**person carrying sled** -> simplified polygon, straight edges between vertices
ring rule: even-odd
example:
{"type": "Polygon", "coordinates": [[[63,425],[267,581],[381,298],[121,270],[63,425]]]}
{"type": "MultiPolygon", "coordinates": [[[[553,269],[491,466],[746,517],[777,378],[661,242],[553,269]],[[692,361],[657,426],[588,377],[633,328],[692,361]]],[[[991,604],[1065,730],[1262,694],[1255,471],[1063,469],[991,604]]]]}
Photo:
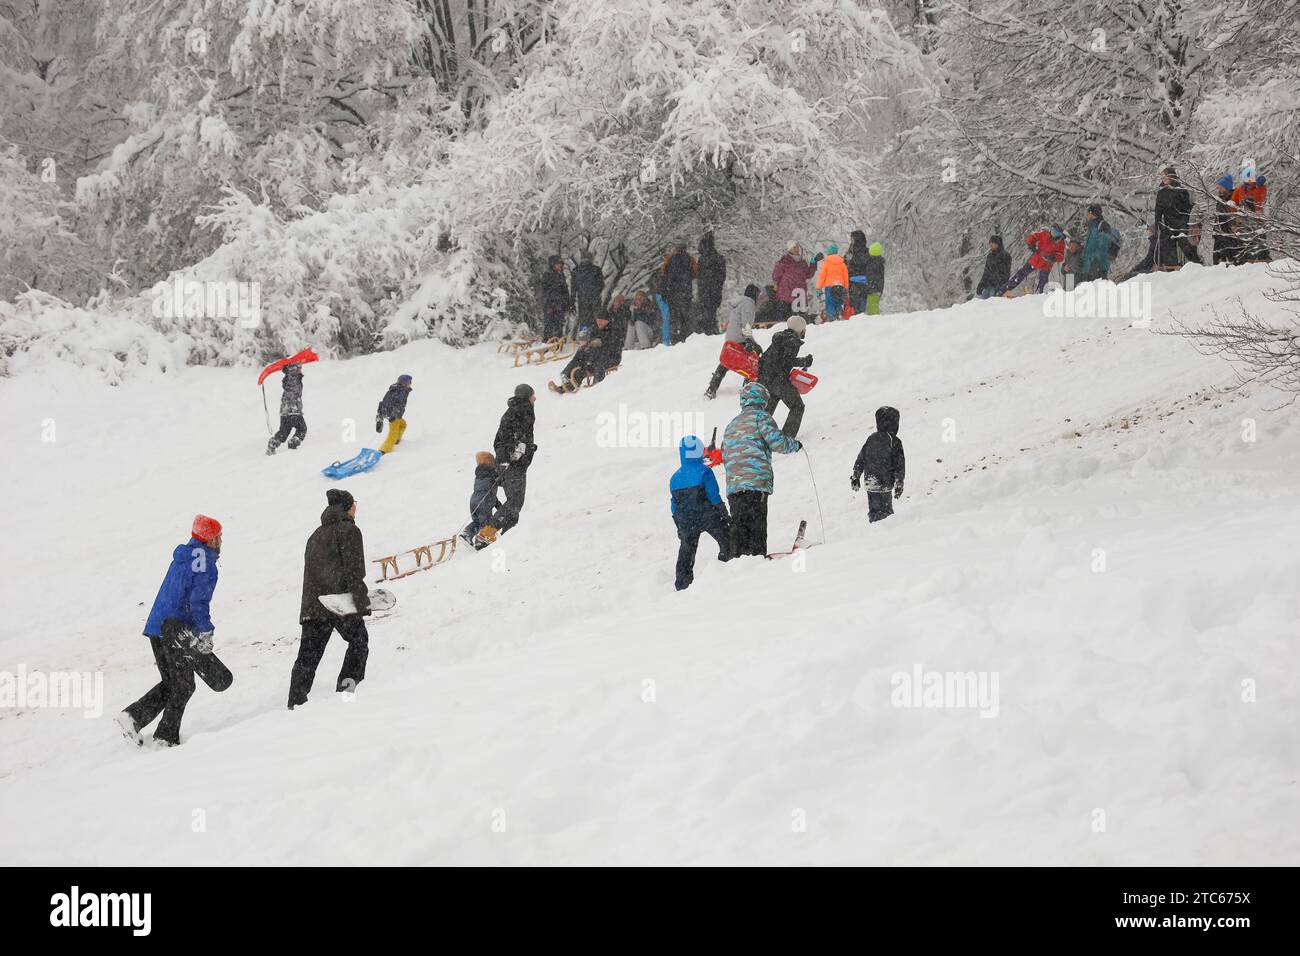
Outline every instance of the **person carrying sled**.
{"type": "Polygon", "coordinates": [[[471,520],[460,533],[461,538],[478,550],[482,549],[495,540],[496,530],[491,523],[494,511],[500,503],[496,492],[509,465],[499,465],[491,452],[481,451],[475,455],[476,464],[473,487],[470,502],[471,520]]]}
{"type": "Polygon", "coordinates": [[[586,379],[591,379],[596,383],[602,382],[606,373],[620,364],[622,351],[622,342],[612,329],[609,315],[603,311],[596,318],[595,327],[586,343],[577,350],[574,356],[562,371],[560,383],[549,383],[551,390],[562,394],[576,391],[586,379]]]}
{"type": "Polygon", "coordinates": [[[541,279],[541,297],[543,309],[543,328],[542,337],[545,342],[560,338],[564,335],[565,316],[572,304],[568,286],[565,281],[562,258],[556,254],[548,258],[547,270],[541,279]]]}
{"type": "Polygon", "coordinates": [[[801,443],[781,432],[768,412],[769,396],[766,388],[757,381],[743,385],[740,391],[741,412],[725,427],[722,450],[731,520],[731,553],[733,557],[745,555],[767,556],[767,512],[768,498],[774,490],[773,453],[789,454],[802,450],[801,443]]]}
{"type": "Polygon", "coordinates": [[[525,501],[527,472],[538,447],[533,441],[534,435],[536,393],[531,386],[521,383],[515,389],[500,420],[493,447],[498,467],[502,464],[508,465],[502,476],[501,487],[507,498],[494,512],[492,526],[498,534],[503,534],[517,524],[525,501]]]}
{"type": "Polygon", "coordinates": [[[1010,254],[1004,250],[1002,236],[994,235],[989,238],[988,245],[989,249],[982,274],[976,287],[978,298],[985,299],[1000,294],[1006,285],[1010,276],[1011,262],[1010,254]]]}
{"type": "Polygon", "coordinates": [[[368,654],[368,635],[363,618],[370,613],[362,532],[355,524],[357,505],[352,495],[345,490],[333,488],[326,491],[327,506],[321,515],[320,524],[306,542],[300,613],[301,634],[299,648],[291,673],[288,703],[289,710],[306,702],[312,687],[317,668],[335,629],[348,645],[336,684],[336,692],[351,692],[364,679],[368,654]],[[348,593],[356,609],[352,614],[340,615],[326,608],[320,597],[348,593]]]}
{"type": "Polygon", "coordinates": [[[786,328],[776,333],[766,351],[760,356],[757,381],[763,384],[769,397],[766,408],[769,414],[774,412],[779,402],[784,402],[788,410],[787,418],[781,430],[786,436],[793,438],[797,435],[804,411],[804,401],[789,379],[793,367],[808,368],[812,365],[812,355],[799,357],[799,352],[806,334],[806,320],[796,313],[787,319],[786,328]]]}
{"type": "MultiPolygon", "coordinates": [[[[745,350],[761,356],[763,350],[752,337],[753,327],[756,315],[755,304],[759,295],[759,288],[751,283],[731,306],[727,320],[724,341],[739,343],[745,350]]],[[[729,369],[719,363],[706,390],[705,397],[709,399],[716,398],[717,390],[729,369]]]]}
{"type": "Polygon", "coordinates": [[[280,408],[280,426],[277,432],[268,440],[267,455],[273,455],[281,443],[288,439],[288,448],[294,450],[305,440],[307,428],[303,412],[303,370],[300,364],[294,363],[284,367],[282,374],[282,394],[280,408]]]}
{"type": "Polygon", "coordinates": [[[843,317],[844,304],[849,283],[849,273],[844,259],[839,253],[838,244],[830,243],[821,261],[816,280],[816,288],[823,293],[825,308],[825,315],[828,320],[837,320],[843,317]]]}
{"type": "Polygon", "coordinates": [[[1003,289],[1003,293],[1008,295],[1017,288],[1034,272],[1038,272],[1037,291],[1040,295],[1045,289],[1053,266],[1064,258],[1065,250],[1065,233],[1058,223],[1032,233],[1026,237],[1026,244],[1030,251],[1030,258],[1008,281],[1003,289]]]}
{"type": "Polygon", "coordinates": [[[391,452],[402,439],[406,426],[404,415],[409,394],[413,386],[413,377],[408,374],[402,374],[388,389],[378,406],[375,427],[377,433],[382,432],[385,419],[389,422],[389,430],[379,450],[383,455],[391,452]]]}
{"type": "Polygon", "coordinates": [[[700,535],[707,532],[718,544],[718,560],[724,562],[731,559],[731,533],[729,516],[712,469],[705,461],[705,445],[699,437],[692,435],[682,438],[679,447],[680,468],[672,475],[669,483],[671,512],[679,539],[679,548],[676,566],[675,587],[679,591],[690,587],[694,577],[694,566],[700,535]]]}
{"type": "Polygon", "coordinates": [[[851,487],[854,492],[860,490],[861,480],[865,475],[870,522],[881,520],[893,514],[893,500],[902,496],[905,474],[905,456],[902,442],[897,436],[901,414],[894,408],[885,405],[875,412],[877,430],[867,438],[856,459],[851,479],[851,487]]]}
{"type": "Polygon", "coordinates": [[[152,739],[160,746],[175,746],[180,744],[180,726],[188,703],[194,692],[196,671],[215,690],[225,690],[233,678],[213,654],[214,627],[209,608],[218,580],[218,562],[222,541],[222,526],[216,519],[199,514],[193,519],[189,541],[173,549],[171,562],[151,608],[143,632],[149,638],[160,681],[118,716],[118,723],[127,738],[141,745],[140,731],[161,715],[152,739]]]}

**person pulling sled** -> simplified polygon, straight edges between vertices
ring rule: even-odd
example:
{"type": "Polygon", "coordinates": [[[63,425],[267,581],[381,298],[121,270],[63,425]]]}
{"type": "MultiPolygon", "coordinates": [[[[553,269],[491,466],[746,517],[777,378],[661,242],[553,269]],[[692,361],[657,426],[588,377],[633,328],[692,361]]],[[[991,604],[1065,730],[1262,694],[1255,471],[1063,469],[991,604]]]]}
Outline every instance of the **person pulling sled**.
{"type": "MultiPolygon", "coordinates": [[[[756,319],[756,303],[761,291],[756,284],[749,284],[732,305],[726,323],[724,343],[738,343],[744,350],[760,357],[763,350],[753,337],[753,329],[756,319]]],[[[717,390],[729,369],[724,365],[719,364],[712,376],[704,396],[711,400],[716,398],[717,390]]]]}

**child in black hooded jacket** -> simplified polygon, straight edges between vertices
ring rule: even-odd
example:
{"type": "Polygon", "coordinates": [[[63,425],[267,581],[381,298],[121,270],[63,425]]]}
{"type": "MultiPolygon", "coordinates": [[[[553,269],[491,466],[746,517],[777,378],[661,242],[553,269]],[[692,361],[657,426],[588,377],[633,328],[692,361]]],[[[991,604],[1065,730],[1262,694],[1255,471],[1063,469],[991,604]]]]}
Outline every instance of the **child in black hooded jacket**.
{"type": "Polygon", "coordinates": [[[892,499],[902,496],[905,474],[905,456],[902,442],[897,436],[901,414],[894,408],[885,405],[875,412],[877,430],[868,437],[856,459],[850,485],[854,491],[860,490],[860,478],[865,475],[868,498],[870,523],[881,520],[893,514],[892,499]]]}

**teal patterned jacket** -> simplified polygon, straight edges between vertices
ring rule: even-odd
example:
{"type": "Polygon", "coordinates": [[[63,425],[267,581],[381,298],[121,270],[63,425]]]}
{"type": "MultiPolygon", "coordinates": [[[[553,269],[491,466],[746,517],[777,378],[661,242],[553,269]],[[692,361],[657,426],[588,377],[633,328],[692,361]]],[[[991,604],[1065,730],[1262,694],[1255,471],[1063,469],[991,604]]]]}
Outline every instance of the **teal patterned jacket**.
{"type": "Polygon", "coordinates": [[[784,435],[766,410],[769,394],[764,386],[756,382],[749,382],[740,391],[741,412],[725,428],[722,447],[724,465],[726,470],[726,489],[728,494],[744,491],[757,491],[770,494],[775,486],[771,457],[773,452],[790,453],[799,451],[802,447],[799,442],[784,435]]]}

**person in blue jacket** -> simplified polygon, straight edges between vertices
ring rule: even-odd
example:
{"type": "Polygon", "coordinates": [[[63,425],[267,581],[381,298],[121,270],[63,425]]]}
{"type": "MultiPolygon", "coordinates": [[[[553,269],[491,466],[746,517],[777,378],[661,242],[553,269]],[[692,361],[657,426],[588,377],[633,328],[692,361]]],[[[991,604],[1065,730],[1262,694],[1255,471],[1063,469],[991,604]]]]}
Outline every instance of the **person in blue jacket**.
{"type": "Polygon", "coordinates": [[[199,514],[193,521],[190,541],[174,549],[171,562],[151,609],[143,633],[150,638],[160,682],[122,712],[118,719],[124,734],[135,743],[141,743],[140,731],[162,714],[153,739],[162,746],[178,746],[180,726],[186,706],[195,689],[196,669],[207,669],[212,654],[214,627],[210,615],[210,604],[217,582],[222,529],[218,520],[199,514]]]}
{"type": "Polygon", "coordinates": [[[679,446],[680,467],[670,478],[671,512],[676,526],[680,543],[676,568],[675,588],[680,591],[688,588],[693,580],[693,571],[700,534],[707,533],[717,542],[719,550],[718,559],[724,562],[731,558],[730,526],[728,513],[712,470],[705,462],[705,445],[696,435],[683,437],[679,446]]]}

